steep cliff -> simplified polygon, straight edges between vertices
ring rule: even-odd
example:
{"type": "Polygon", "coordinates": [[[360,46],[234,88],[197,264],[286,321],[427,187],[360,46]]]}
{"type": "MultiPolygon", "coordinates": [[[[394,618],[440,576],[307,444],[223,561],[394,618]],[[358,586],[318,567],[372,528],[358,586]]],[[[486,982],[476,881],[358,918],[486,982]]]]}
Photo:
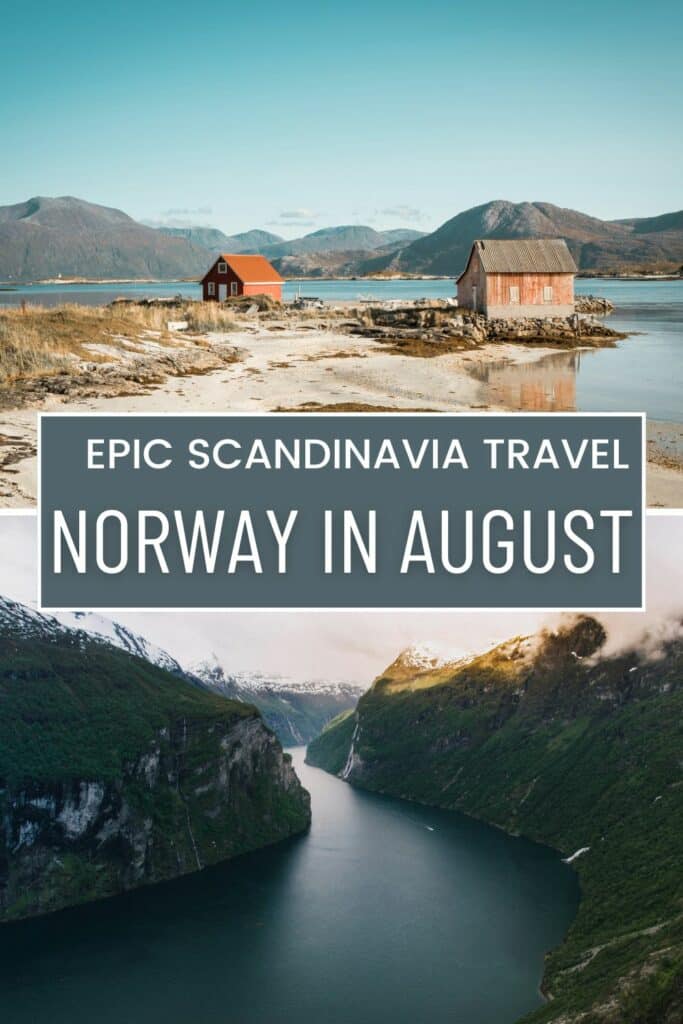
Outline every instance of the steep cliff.
{"type": "Polygon", "coordinates": [[[548,956],[544,984],[550,1003],[531,1017],[534,1021],[646,1023],[679,1021],[683,1012],[683,746],[683,644],[675,639],[649,655],[634,650],[617,657],[599,657],[605,636],[600,623],[587,617],[557,632],[514,640],[466,661],[415,665],[412,656],[398,658],[360,701],[356,712],[337,718],[308,749],[308,761],[365,788],[465,812],[554,847],[571,859],[580,876],[583,897],[578,916],[563,946],[548,956]]]}
{"type": "Polygon", "coordinates": [[[143,660],[7,601],[3,603],[0,625],[0,921],[32,916],[181,875],[301,832],[310,822],[310,801],[276,739],[253,707],[210,694],[143,660]]]}

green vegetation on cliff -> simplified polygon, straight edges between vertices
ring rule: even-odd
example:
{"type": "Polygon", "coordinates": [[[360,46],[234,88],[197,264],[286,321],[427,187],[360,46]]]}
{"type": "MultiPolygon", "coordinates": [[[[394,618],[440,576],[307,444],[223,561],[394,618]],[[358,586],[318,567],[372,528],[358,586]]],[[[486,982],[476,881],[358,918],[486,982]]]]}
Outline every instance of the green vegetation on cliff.
{"type": "Polygon", "coordinates": [[[105,643],[86,639],[82,633],[64,630],[51,634],[13,632],[5,626],[0,633],[0,778],[14,785],[26,779],[50,781],[93,778],[110,781],[170,722],[190,718],[196,721],[222,720],[226,724],[257,715],[253,707],[209,693],[105,643]]]}
{"type": "Polygon", "coordinates": [[[346,764],[357,719],[356,713],[351,710],[338,715],[328,723],[321,734],[308,745],[306,759],[308,763],[322,768],[334,774],[341,774],[346,764]]]}
{"type": "Polygon", "coordinates": [[[302,832],[310,823],[310,803],[279,743],[253,707],[215,695],[139,658],[8,601],[0,603],[0,921],[35,915],[187,873],[302,832]]]}
{"type": "Polygon", "coordinates": [[[683,951],[683,648],[678,641],[651,658],[634,652],[607,659],[598,658],[605,634],[596,620],[587,619],[536,640],[516,639],[466,663],[417,668],[399,658],[360,701],[357,713],[333,724],[308,748],[308,762],[343,775],[356,786],[462,811],[552,846],[568,857],[583,849],[575,861],[583,896],[579,912],[563,946],[547,957],[544,987],[551,1001],[529,1019],[536,1021],[674,1022],[680,1020],[683,951]]]}

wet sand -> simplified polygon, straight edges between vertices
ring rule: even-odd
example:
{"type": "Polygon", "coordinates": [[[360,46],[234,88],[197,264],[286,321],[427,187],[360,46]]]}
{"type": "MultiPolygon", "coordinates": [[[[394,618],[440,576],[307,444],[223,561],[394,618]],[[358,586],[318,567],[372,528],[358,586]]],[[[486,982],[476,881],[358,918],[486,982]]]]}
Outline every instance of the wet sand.
{"type": "MultiPolygon", "coordinates": [[[[36,497],[36,411],[68,410],[75,412],[190,412],[273,411],[343,404],[408,411],[416,410],[453,411],[571,408],[571,394],[550,383],[559,393],[555,406],[544,404],[547,387],[530,372],[526,396],[513,398],[508,387],[498,386],[492,368],[500,375],[508,367],[532,367],[552,351],[535,345],[490,344],[433,358],[418,358],[390,353],[374,340],[317,328],[260,325],[210,337],[212,341],[237,347],[238,360],[209,374],[169,377],[157,387],[130,394],[69,400],[68,396],[50,395],[28,407],[0,412],[0,508],[32,508],[36,497]]],[[[681,431],[676,425],[656,424],[648,451],[648,504],[667,507],[683,507],[683,464],[680,459],[681,431]]]]}

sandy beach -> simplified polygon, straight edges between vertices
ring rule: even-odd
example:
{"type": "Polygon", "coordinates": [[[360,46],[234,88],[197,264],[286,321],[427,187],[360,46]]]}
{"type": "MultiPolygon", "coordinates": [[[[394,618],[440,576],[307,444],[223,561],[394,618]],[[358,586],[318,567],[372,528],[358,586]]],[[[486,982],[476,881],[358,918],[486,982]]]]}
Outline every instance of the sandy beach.
{"type": "MultiPolygon", "coordinates": [[[[488,366],[531,367],[553,349],[513,343],[488,344],[427,359],[398,354],[373,339],[346,334],[335,328],[321,329],[320,324],[303,322],[292,325],[276,322],[241,325],[239,330],[207,336],[211,347],[224,351],[229,344],[237,358],[218,369],[184,370],[179,376],[167,376],[159,383],[122,387],[119,394],[97,393],[79,396],[77,388],[64,394],[48,394],[19,408],[0,411],[0,509],[34,507],[36,498],[36,449],[37,411],[69,410],[75,412],[168,412],[289,411],[344,408],[354,410],[465,412],[475,410],[506,411],[521,405],[510,403],[508,394],[486,384],[488,366]]],[[[683,474],[680,461],[681,431],[675,425],[657,424],[652,428],[648,452],[648,504],[666,507],[683,506],[683,474]]],[[[522,407],[534,407],[534,395],[522,407]]]]}

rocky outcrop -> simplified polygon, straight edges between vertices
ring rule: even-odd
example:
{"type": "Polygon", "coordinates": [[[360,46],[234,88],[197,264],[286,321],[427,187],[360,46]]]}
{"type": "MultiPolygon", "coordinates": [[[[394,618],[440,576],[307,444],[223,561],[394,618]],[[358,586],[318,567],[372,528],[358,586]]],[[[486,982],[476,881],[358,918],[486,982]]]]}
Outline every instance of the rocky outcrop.
{"type": "Polygon", "coordinates": [[[112,781],[94,778],[5,786],[0,792],[0,920],[8,920],[44,913],[182,875],[287,837],[306,828],[310,820],[309,800],[279,744],[257,715],[230,724],[182,719],[160,730],[153,745],[126,764],[121,776],[112,781]]]}
{"type": "Polygon", "coordinates": [[[606,316],[611,314],[614,310],[614,304],[604,297],[589,295],[578,295],[575,300],[575,309],[577,313],[584,314],[591,314],[601,316],[606,316]]]}
{"type": "MultiPolygon", "coordinates": [[[[609,345],[625,335],[611,329],[593,315],[580,312],[570,317],[493,319],[456,306],[452,302],[436,301],[399,305],[389,303],[379,306],[367,306],[354,311],[355,320],[348,321],[346,328],[351,333],[391,343],[399,341],[413,340],[433,343],[438,349],[438,342],[460,341],[463,348],[491,342],[510,342],[560,344],[564,347],[592,344],[609,345]]],[[[608,300],[593,299],[594,306],[600,305],[602,315],[607,311],[600,304],[608,300]]]]}

